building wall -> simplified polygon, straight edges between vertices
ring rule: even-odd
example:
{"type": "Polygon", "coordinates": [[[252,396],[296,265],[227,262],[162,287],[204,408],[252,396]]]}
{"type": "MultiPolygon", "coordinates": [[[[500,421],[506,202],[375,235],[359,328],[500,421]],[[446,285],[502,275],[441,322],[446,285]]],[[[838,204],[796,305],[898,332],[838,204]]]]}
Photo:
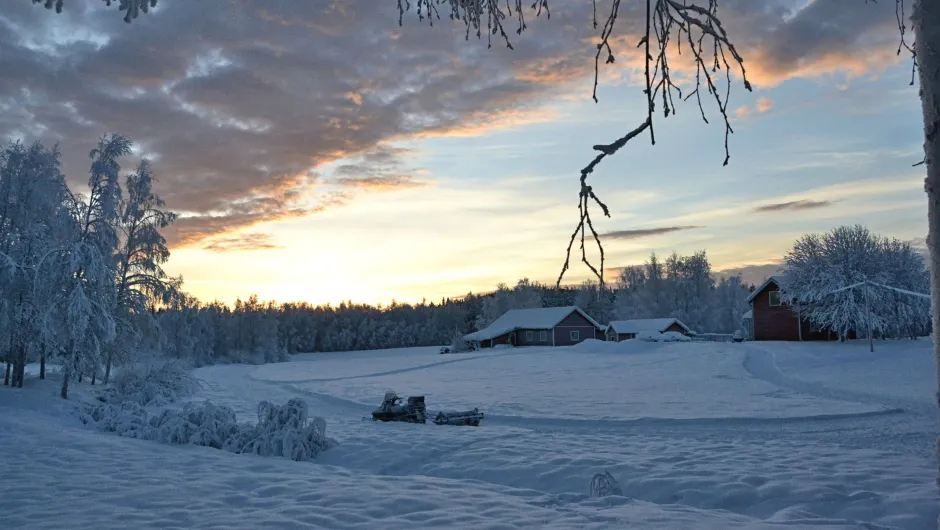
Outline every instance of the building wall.
{"type": "Polygon", "coordinates": [[[552,346],[552,330],[541,330],[534,329],[530,330],[516,330],[516,340],[515,344],[519,346],[552,346]],[[531,340],[527,338],[528,333],[532,334],[531,340]],[[544,340],[541,339],[541,335],[543,332],[545,336],[544,340]]]}
{"type": "Polygon", "coordinates": [[[557,346],[571,345],[579,343],[585,339],[603,337],[603,332],[599,330],[589,321],[583,317],[580,313],[573,311],[570,315],[560,322],[552,331],[554,335],[554,344],[557,346]],[[570,331],[579,331],[579,336],[578,340],[572,340],[570,336],[570,331]]]}
{"type": "MultiPolygon", "coordinates": [[[[804,320],[798,325],[798,315],[785,304],[774,307],[770,306],[770,292],[780,290],[776,284],[770,283],[765,289],[752,300],[753,318],[753,341],[800,341],[802,336],[802,341],[817,341],[838,340],[837,336],[827,330],[813,331],[810,323],[804,320]]],[[[851,339],[855,334],[850,334],[851,339]]]]}
{"type": "Polygon", "coordinates": [[[616,336],[616,340],[619,342],[621,341],[635,339],[637,334],[633,333],[621,333],[616,336]]]}

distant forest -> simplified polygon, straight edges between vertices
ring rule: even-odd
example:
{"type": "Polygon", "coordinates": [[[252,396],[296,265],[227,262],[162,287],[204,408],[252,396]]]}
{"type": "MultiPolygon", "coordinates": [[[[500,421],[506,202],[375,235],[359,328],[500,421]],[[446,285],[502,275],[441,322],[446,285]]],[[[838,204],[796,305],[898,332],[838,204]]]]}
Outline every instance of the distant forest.
{"type": "Polygon", "coordinates": [[[671,255],[663,261],[653,253],[644,265],[624,268],[615,283],[601,287],[596,282],[588,281],[578,286],[550,286],[522,279],[513,286],[501,284],[492,293],[467,295],[458,299],[443,299],[439,303],[393,304],[383,306],[349,303],[330,305],[261,302],[254,296],[236,302],[233,307],[218,303],[203,303],[186,296],[178,296],[173,304],[157,312],[163,350],[173,356],[192,359],[201,364],[222,360],[260,362],[271,359],[272,351],[285,354],[441,345],[450,343],[456,335],[481,329],[510,309],[577,305],[602,324],[614,319],[676,317],[698,332],[730,333],[741,327],[741,318],[748,309],[746,299],[753,286],[745,284],[739,276],[714,278],[705,251],[688,256],[671,255]]]}

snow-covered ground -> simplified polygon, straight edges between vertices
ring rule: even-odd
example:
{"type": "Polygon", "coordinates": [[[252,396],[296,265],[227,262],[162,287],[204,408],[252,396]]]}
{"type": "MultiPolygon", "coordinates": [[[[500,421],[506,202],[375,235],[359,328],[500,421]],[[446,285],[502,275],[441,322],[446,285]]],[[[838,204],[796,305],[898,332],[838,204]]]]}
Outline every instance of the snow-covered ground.
{"type": "Polygon", "coordinates": [[[310,463],[226,453],[208,448],[167,446],[92,432],[68,417],[68,405],[55,398],[55,381],[28,380],[26,390],[0,389],[0,444],[8,450],[0,465],[3,528],[823,528],[916,529],[937,527],[938,502],[932,448],[937,416],[932,404],[934,374],[929,341],[877,342],[875,355],[867,352],[867,344],[590,343],[568,348],[523,348],[440,356],[435,348],[302,355],[284,364],[214,366],[195,371],[207,388],[199,397],[232,406],[244,421],[254,420],[257,401],[303,397],[328,424],[328,433],[342,443],[310,463]],[[479,407],[488,415],[479,428],[363,422],[387,389],[426,396],[429,410],[479,407]],[[624,497],[589,498],[590,477],[606,470],[618,478],[624,497]]]}

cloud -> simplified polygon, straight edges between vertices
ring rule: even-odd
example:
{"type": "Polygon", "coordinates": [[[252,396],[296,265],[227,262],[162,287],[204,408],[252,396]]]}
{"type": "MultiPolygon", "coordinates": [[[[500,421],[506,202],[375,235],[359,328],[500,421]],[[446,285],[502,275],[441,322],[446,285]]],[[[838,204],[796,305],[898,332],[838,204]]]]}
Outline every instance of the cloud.
{"type": "Polygon", "coordinates": [[[778,274],[784,266],[783,260],[768,263],[743,265],[714,271],[714,275],[719,278],[725,276],[741,275],[744,282],[751,284],[759,285],[769,277],[778,274]]]}
{"type": "Polygon", "coordinates": [[[247,233],[238,235],[214,238],[200,248],[217,252],[245,251],[252,250],[264,250],[284,248],[283,246],[273,243],[270,235],[262,233],[247,233]]]}
{"type": "Polygon", "coordinates": [[[788,211],[797,211],[821,208],[832,205],[835,201],[825,200],[805,200],[798,200],[761,205],[753,208],[753,211],[758,213],[788,211]]]}
{"type": "Polygon", "coordinates": [[[629,240],[671,233],[680,231],[703,228],[702,226],[693,226],[679,226],[661,227],[645,229],[623,230],[601,234],[602,238],[618,240],[629,240]]]}
{"type": "Polygon", "coordinates": [[[762,96],[757,99],[753,108],[749,106],[742,106],[736,109],[735,114],[740,118],[748,116],[754,113],[758,113],[759,114],[769,112],[773,107],[773,101],[769,98],[765,96],[762,96]]]}
{"type": "Polygon", "coordinates": [[[403,160],[411,151],[404,148],[381,145],[374,150],[361,155],[337,167],[332,173],[334,177],[329,183],[344,187],[375,190],[390,190],[408,188],[418,188],[428,186],[429,182],[416,179],[409,173],[426,173],[426,170],[408,168],[403,160]]]}
{"type": "MultiPolygon", "coordinates": [[[[126,25],[117,10],[104,8],[99,0],[70,0],[61,16],[25,1],[5,5],[0,20],[0,137],[59,142],[70,184],[84,184],[88,151],[98,135],[119,131],[144,146],[160,179],[156,187],[170,208],[187,213],[167,235],[172,242],[192,242],[286,216],[302,216],[345,204],[328,195],[317,175],[323,167],[337,162],[357,166],[356,158],[400,139],[452,135],[478,135],[490,130],[551,119],[556,114],[544,104],[551,97],[573,93],[588,99],[597,32],[590,23],[590,7],[576,1],[553,6],[551,19],[530,20],[527,32],[512,36],[515,50],[465,39],[462,25],[445,19],[431,28],[408,13],[401,29],[394,3],[363,0],[336,2],[297,2],[289,0],[233,0],[223,8],[204,2],[161,0],[154,11],[126,25]]],[[[840,71],[860,76],[891,62],[896,31],[888,2],[859,6],[840,0],[817,0],[794,12],[792,0],[726,0],[721,14],[757,85],[773,85],[793,76],[814,76],[840,71]]],[[[615,66],[603,68],[603,81],[615,78],[643,58],[633,47],[642,30],[641,1],[623,7],[616,31],[624,40],[615,66]]],[[[364,170],[334,177],[333,184],[360,193],[423,185],[408,171],[371,172],[364,170]]]]}
{"type": "Polygon", "coordinates": [[[759,97],[755,105],[756,112],[762,113],[770,111],[773,107],[773,102],[767,96],[759,97]]]}

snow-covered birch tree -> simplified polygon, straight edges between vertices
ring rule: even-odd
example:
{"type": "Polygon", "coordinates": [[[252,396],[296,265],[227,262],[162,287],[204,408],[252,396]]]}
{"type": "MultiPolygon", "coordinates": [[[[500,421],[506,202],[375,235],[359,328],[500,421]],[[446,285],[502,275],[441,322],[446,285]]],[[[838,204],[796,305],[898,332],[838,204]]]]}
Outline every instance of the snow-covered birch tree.
{"type": "Polygon", "coordinates": [[[159,330],[150,310],[154,300],[166,301],[174,284],[168,278],[162,267],[170,255],[165,238],[159,231],[169,226],[177,217],[175,213],[165,210],[165,203],[153,191],[153,177],[151,163],[147,160],[142,160],[134,172],[126,176],[124,190],[126,196],[120,201],[119,214],[120,245],[116,257],[116,310],[117,336],[115,342],[108,346],[105,361],[104,383],[108,383],[115,354],[124,354],[146,334],[153,338],[159,330]]]}
{"type": "Polygon", "coordinates": [[[45,314],[44,329],[65,347],[65,358],[63,362],[61,396],[67,398],[71,377],[89,372],[94,378],[101,364],[102,349],[115,339],[116,323],[115,257],[119,244],[118,227],[120,219],[121,192],[119,182],[119,158],[130,154],[131,141],[125,137],[116,134],[99,138],[98,146],[90,152],[91,164],[88,197],[75,196],[73,203],[73,222],[60,239],[60,244],[42,260],[38,273],[47,278],[58,276],[59,281],[51,281],[39,286],[51,300],[45,314]]]}

